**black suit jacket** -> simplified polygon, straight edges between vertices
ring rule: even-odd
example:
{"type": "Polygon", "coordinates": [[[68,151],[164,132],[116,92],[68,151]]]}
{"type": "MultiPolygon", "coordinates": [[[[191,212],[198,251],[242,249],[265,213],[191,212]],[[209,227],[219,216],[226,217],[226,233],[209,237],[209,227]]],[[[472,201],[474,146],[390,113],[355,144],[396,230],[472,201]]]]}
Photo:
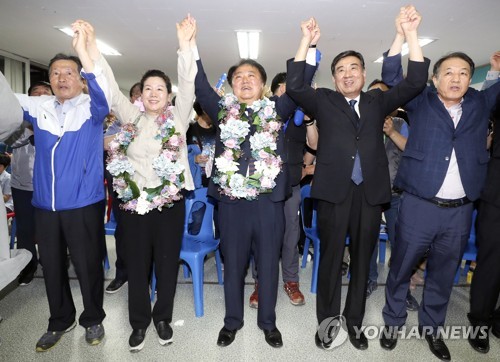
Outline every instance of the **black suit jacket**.
{"type": "MultiPolygon", "coordinates": [[[[493,204],[497,207],[500,207],[500,120],[496,118],[494,124],[494,129],[492,147],[491,157],[489,161],[485,185],[481,194],[481,200],[493,204]]],[[[497,118],[500,112],[500,96],[498,96],[496,104],[497,110],[497,118]]]]}
{"type": "Polygon", "coordinates": [[[371,206],[390,202],[391,192],[387,158],[383,140],[383,125],[385,116],[420,93],[426,85],[429,63],[427,58],[424,62],[409,62],[407,78],[387,92],[376,90],[361,92],[359,104],[360,128],[356,128],[356,120],[348,103],[343,95],[330,89],[322,88],[315,90],[303,80],[304,62],[288,61],[287,93],[302,107],[316,119],[319,133],[316,165],[311,197],[334,203],[341,203],[346,197],[351,184],[351,177],[356,151],[359,151],[366,199],[371,206]]]}
{"type": "MultiPolygon", "coordinates": [[[[198,71],[195,80],[195,91],[196,97],[202,108],[216,125],[217,131],[215,154],[216,158],[223,152],[224,147],[220,139],[220,132],[218,114],[220,109],[219,105],[220,97],[213,89],[208,81],[202,65],[201,60],[197,60],[198,71]]],[[[284,201],[291,192],[291,188],[289,180],[283,131],[281,129],[279,133],[277,144],[277,152],[281,157],[283,161],[282,171],[277,177],[275,181],[276,185],[269,195],[270,199],[274,202],[284,201]]],[[[285,94],[280,97],[273,96],[270,99],[275,102],[276,112],[281,118],[282,122],[289,118],[297,106],[293,100],[285,94]]],[[[252,125],[249,133],[241,146],[243,154],[239,161],[239,173],[245,175],[250,159],[250,145],[249,138],[255,131],[255,126],[252,125]]],[[[239,201],[230,199],[228,196],[220,194],[217,184],[210,180],[208,190],[208,194],[220,201],[229,203],[239,201]]],[[[311,64],[305,67],[307,74],[304,76],[307,81],[311,82],[315,69],[311,64]]],[[[216,166],[214,162],[212,173],[216,172],[216,166]]],[[[244,114],[243,118],[247,118],[244,114]]]]}

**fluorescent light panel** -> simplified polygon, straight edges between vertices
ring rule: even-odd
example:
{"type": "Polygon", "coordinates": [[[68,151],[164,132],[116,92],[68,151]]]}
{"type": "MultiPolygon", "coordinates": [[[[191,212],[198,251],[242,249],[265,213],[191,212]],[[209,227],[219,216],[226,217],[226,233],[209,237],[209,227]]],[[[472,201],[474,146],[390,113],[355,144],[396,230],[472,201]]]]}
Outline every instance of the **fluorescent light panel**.
{"type": "MultiPolygon", "coordinates": [[[[96,39],[97,46],[101,53],[105,55],[119,56],[123,55],[110,46],[103,42],[98,39],[96,39]]],[[[67,27],[56,27],[54,28],[62,32],[71,37],[73,37],[73,32],[71,28],[67,27]]]]}
{"type": "Polygon", "coordinates": [[[237,38],[240,58],[245,59],[249,58],[254,59],[258,59],[259,41],[260,31],[236,31],[237,38]]]}
{"type": "MultiPolygon", "coordinates": [[[[437,40],[438,39],[420,38],[418,40],[420,46],[423,47],[437,40]]],[[[408,54],[409,52],[408,44],[405,42],[402,46],[402,48],[401,55],[404,56],[408,54]]],[[[383,55],[373,62],[378,63],[382,63],[383,61],[383,55]]]]}

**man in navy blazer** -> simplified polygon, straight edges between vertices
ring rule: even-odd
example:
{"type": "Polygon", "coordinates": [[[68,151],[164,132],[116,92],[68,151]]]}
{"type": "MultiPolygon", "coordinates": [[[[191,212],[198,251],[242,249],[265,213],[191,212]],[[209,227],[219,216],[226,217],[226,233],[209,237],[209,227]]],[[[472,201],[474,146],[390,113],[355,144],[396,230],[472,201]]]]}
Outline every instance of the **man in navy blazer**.
{"type": "MultiPolygon", "coordinates": [[[[282,122],[288,119],[297,106],[289,96],[284,94],[279,97],[271,97],[277,114],[281,120],[276,143],[276,152],[281,158],[283,162],[281,169],[275,180],[275,185],[267,192],[262,192],[254,199],[233,194],[229,195],[223,189],[221,182],[217,182],[219,169],[217,158],[228,151],[221,139],[221,127],[228,125],[230,121],[221,116],[221,98],[212,88],[204,71],[201,61],[197,55],[198,72],[195,81],[195,92],[198,101],[217,127],[214,168],[207,193],[219,201],[219,220],[221,244],[221,250],[224,257],[224,282],[225,312],[224,325],[218,336],[217,345],[224,347],[232,343],[238,330],[243,327],[243,312],[244,282],[251,251],[253,251],[259,274],[259,303],[257,320],[259,328],[263,330],[266,342],[273,347],[279,347],[283,345],[281,333],[276,326],[276,315],[275,311],[279,273],[279,260],[284,231],[284,201],[291,192],[287,166],[282,122]]],[[[228,81],[240,105],[245,104],[244,110],[241,107],[238,115],[244,123],[248,122],[250,126],[249,131],[241,144],[241,155],[237,162],[237,174],[252,176],[258,159],[251,149],[252,138],[259,132],[252,114],[252,105],[262,100],[266,76],[264,68],[254,60],[244,59],[228,70],[228,81]]],[[[307,68],[305,77],[311,82],[315,69],[316,54],[314,50],[310,56],[311,61],[307,68]]],[[[234,189],[229,182],[231,193],[234,189]]],[[[192,47],[197,47],[193,41],[192,47]]]]}
{"type": "MultiPolygon", "coordinates": [[[[385,116],[420,93],[426,84],[429,61],[424,59],[417,37],[417,28],[420,22],[420,16],[413,6],[400,9],[407,21],[404,28],[410,49],[410,59],[407,79],[385,93],[378,89],[367,92],[362,92],[366,76],[363,57],[356,51],[347,51],[340,54],[333,60],[331,69],[337,91],[325,88],[313,89],[303,78],[304,60],[312,38],[319,29],[314,19],[303,22],[301,27],[303,36],[294,61],[288,63],[287,93],[317,121],[319,132],[316,169],[312,189],[312,197],[318,199],[318,221],[320,241],[320,260],[319,264],[316,311],[318,324],[327,323],[333,319],[344,320],[340,315],[341,295],[341,268],[346,236],[350,236],[351,277],[343,315],[346,319],[349,338],[355,348],[364,349],[368,347],[368,340],[361,330],[366,300],[366,285],[368,277],[370,259],[378,237],[381,219],[382,205],[390,201],[391,195],[388,162],[384,146],[383,127],[385,116]]],[[[320,327],[315,336],[316,345],[320,348],[331,348],[333,338],[320,327]]]]}
{"type": "MultiPolygon", "coordinates": [[[[455,274],[469,237],[473,207],[472,202],[478,199],[485,181],[488,158],[486,139],[489,113],[500,90],[500,82],[481,92],[469,87],[474,70],[474,63],[465,53],[455,52],[442,57],[434,64],[432,80],[436,89],[427,88],[417,97],[405,106],[408,113],[412,129],[406,145],[394,185],[403,190],[396,229],[397,247],[392,249],[391,266],[386,285],[386,303],[383,313],[386,328],[379,341],[384,349],[392,350],[397,344],[397,330],[405,324],[407,314],[405,306],[405,299],[413,268],[427,251],[427,273],[419,316],[419,328],[433,354],[444,361],[452,358],[439,330],[444,323],[455,274]]],[[[388,56],[384,62],[384,68],[400,69],[400,56],[388,56]]],[[[494,62],[491,67],[498,69],[500,62],[494,62]]]]}

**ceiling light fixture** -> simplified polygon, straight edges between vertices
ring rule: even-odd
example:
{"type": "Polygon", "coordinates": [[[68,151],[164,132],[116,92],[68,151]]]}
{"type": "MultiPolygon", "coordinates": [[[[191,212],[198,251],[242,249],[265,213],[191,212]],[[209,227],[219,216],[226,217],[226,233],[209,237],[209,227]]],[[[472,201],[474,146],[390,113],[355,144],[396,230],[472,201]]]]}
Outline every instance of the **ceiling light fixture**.
{"type": "MultiPolygon", "coordinates": [[[[420,46],[423,47],[437,40],[438,39],[423,38],[419,38],[418,41],[420,46]]],[[[404,56],[408,54],[409,52],[408,44],[405,42],[402,46],[402,48],[401,55],[404,56]]],[[[373,62],[378,63],[382,63],[383,61],[383,55],[373,62]]]]}
{"type": "MultiPolygon", "coordinates": [[[[105,55],[119,56],[123,55],[110,46],[103,42],[98,39],[96,39],[97,46],[101,53],[105,55]]],[[[71,28],[67,27],[53,27],[71,37],[73,37],[73,32],[71,28]]]]}
{"type": "Polygon", "coordinates": [[[245,59],[249,58],[254,60],[258,58],[259,44],[259,39],[260,31],[253,30],[251,31],[236,31],[237,38],[240,58],[245,59]]]}

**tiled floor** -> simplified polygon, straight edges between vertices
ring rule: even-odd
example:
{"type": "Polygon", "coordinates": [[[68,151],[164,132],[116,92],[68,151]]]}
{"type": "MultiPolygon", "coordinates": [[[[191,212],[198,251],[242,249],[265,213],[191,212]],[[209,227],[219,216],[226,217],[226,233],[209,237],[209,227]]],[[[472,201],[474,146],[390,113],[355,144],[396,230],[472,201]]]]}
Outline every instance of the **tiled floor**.
{"type": "MultiPolygon", "coordinates": [[[[377,339],[369,340],[369,350],[358,351],[348,341],[330,351],[319,350],[315,345],[314,338],[316,325],[315,310],[315,295],[310,293],[311,263],[304,269],[300,269],[301,286],[306,298],[305,306],[296,307],[290,304],[280,285],[277,307],[277,325],[283,334],[284,348],[274,349],[265,343],[263,334],[256,325],[257,311],[245,306],[245,327],[239,331],[233,344],[223,349],[215,345],[218,333],[223,324],[224,309],[223,286],[218,286],[214,258],[205,262],[205,316],[197,319],[194,314],[192,287],[189,280],[185,280],[180,272],[174,310],[174,344],[164,347],[158,343],[156,333],[152,325],[148,330],[145,347],[141,352],[132,355],[128,350],[128,340],[131,330],[128,322],[127,289],[123,288],[117,294],[105,294],[104,306],[107,316],[104,322],[106,336],[99,346],[90,346],[85,343],[83,328],[78,327],[63,337],[60,343],[46,353],[35,353],[35,343],[47,328],[48,308],[43,280],[39,273],[31,285],[23,287],[12,287],[9,293],[0,295],[0,314],[4,319],[0,326],[0,361],[262,361],[319,361],[334,360],[357,361],[427,361],[436,360],[429,350],[426,341],[418,339],[400,340],[395,350],[389,352],[382,349],[377,339]]],[[[473,351],[466,340],[452,340],[446,341],[454,361],[500,361],[500,340],[491,336],[491,350],[486,356],[473,351]]],[[[448,312],[447,325],[467,325],[466,314],[468,310],[469,288],[463,284],[454,288],[448,312]]],[[[381,312],[384,302],[384,288],[382,284],[367,301],[364,325],[379,326],[383,324],[381,312]]],[[[71,285],[78,314],[82,311],[82,302],[77,279],[72,279],[71,285]]],[[[417,325],[417,312],[409,312],[407,326],[417,325]]],[[[387,272],[387,265],[380,265],[379,282],[384,283],[387,272]]],[[[252,279],[248,276],[245,296],[246,302],[253,289],[252,279]]],[[[107,237],[109,254],[113,260],[114,253],[113,237],[107,237]]],[[[114,277],[113,267],[106,275],[106,284],[114,277]]],[[[420,301],[422,289],[418,287],[415,294],[420,301]]],[[[348,287],[342,289],[344,298],[348,287]]]]}

